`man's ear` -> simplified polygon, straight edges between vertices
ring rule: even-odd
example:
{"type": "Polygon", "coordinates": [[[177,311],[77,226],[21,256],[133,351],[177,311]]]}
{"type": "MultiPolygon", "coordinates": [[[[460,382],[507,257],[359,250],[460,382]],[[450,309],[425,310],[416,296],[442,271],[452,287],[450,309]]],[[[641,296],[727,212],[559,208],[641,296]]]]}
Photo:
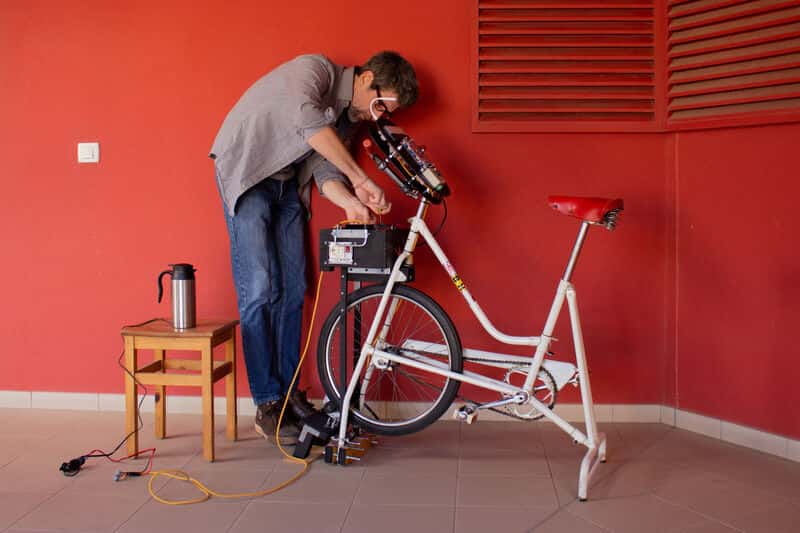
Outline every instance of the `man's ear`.
{"type": "Polygon", "coordinates": [[[365,70],[360,75],[363,83],[364,83],[366,88],[370,88],[373,82],[374,78],[374,74],[373,72],[369,70],[365,70]]]}

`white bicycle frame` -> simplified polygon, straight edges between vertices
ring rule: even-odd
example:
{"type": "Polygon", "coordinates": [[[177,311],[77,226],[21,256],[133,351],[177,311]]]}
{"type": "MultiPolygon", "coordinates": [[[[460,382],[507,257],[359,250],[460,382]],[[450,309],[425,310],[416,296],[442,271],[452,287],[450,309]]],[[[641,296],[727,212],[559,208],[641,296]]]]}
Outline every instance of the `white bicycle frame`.
{"type": "MultiPolygon", "coordinates": [[[[589,222],[583,221],[563,276],[560,281],[541,335],[537,337],[523,337],[504,334],[493,325],[463,283],[424,221],[430,203],[423,198],[415,216],[410,219],[411,227],[404,249],[394,264],[374,318],[362,347],[343,399],[338,441],[342,447],[346,445],[346,433],[351,402],[358,380],[368,360],[383,360],[397,363],[498,392],[509,397],[523,395],[526,402],[568,434],[573,440],[587,447],[580,469],[578,494],[581,501],[586,499],[590,480],[598,464],[606,459],[606,435],[597,431],[575,288],[570,279],[589,228],[589,222]],[[383,319],[393,287],[399,281],[405,280],[400,268],[415,249],[421,235],[450,277],[485,330],[498,341],[511,345],[536,346],[536,351],[532,358],[463,349],[464,361],[504,368],[527,366],[526,378],[522,388],[470,371],[454,372],[445,364],[414,351],[414,340],[406,341],[400,354],[376,349],[374,341],[382,322],[386,328],[392,319],[396,305],[390,306],[385,323],[383,319]],[[567,422],[536,398],[533,393],[535,378],[543,366],[552,372],[559,390],[568,382],[575,382],[575,372],[581,393],[586,433],[567,422]],[[573,335],[577,368],[571,364],[544,359],[553,340],[552,335],[565,300],[568,307],[573,335]]],[[[426,343],[425,351],[435,353],[437,347],[426,343]]],[[[443,355],[448,349],[442,344],[443,355]]]]}

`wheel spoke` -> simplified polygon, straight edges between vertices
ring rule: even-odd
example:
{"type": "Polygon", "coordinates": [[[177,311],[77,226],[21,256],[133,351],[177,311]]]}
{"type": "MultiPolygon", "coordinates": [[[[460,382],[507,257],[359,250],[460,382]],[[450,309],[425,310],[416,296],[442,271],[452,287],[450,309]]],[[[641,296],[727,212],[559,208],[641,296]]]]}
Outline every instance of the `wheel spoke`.
{"type": "MultiPolygon", "coordinates": [[[[380,351],[405,355],[450,371],[460,371],[463,365],[457,342],[457,335],[451,323],[442,310],[428,297],[410,287],[399,285],[395,287],[383,318],[386,322],[377,328],[376,333],[380,347],[378,353],[372,354],[360,377],[351,375],[374,319],[383,293],[383,286],[372,285],[352,293],[347,310],[347,350],[341,354],[341,315],[328,317],[320,337],[320,375],[326,390],[330,394],[330,383],[339,383],[342,357],[347,357],[348,380],[356,377],[362,381],[361,400],[350,405],[356,423],[372,431],[401,434],[417,430],[434,421],[443,413],[455,396],[459,383],[437,373],[395,362],[381,361],[380,351]],[[402,347],[409,340],[414,340],[414,351],[402,347]],[[385,410],[377,409],[378,405],[385,406],[385,410]],[[356,337],[360,338],[361,345],[356,343],[356,337]]],[[[334,388],[333,398],[338,398],[338,389],[334,388]]]]}

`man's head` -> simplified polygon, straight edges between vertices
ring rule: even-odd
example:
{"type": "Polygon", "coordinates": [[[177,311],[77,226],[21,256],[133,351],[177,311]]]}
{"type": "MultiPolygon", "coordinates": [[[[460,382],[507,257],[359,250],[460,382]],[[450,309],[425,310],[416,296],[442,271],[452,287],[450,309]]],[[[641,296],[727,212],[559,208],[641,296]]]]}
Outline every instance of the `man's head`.
{"type": "Polygon", "coordinates": [[[396,97],[396,101],[378,103],[373,107],[378,115],[383,111],[393,112],[400,107],[408,107],[414,104],[418,95],[418,86],[415,72],[410,63],[397,53],[392,51],[382,51],[371,57],[364,65],[356,68],[356,74],[354,78],[353,97],[351,105],[351,118],[358,120],[370,120],[369,104],[373,99],[381,97],[396,97]]]}

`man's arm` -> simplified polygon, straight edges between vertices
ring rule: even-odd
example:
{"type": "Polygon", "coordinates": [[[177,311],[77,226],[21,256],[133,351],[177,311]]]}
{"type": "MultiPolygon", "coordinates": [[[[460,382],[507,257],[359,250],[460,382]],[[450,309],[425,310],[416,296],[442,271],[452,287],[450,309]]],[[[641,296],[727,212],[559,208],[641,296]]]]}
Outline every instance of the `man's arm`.
{"type": "MultiPolygon", "coordinates": [[[[324,127],[312,135],[308,140],[309,145],[343,173],[350,181],[359,200],[365,204],[376,213],[385,213],[389,211],[390,205],[386,200],[382,189],[374,183],[358,165],[332,127],[324,127]]],[[[327,188],[324,192],[328,196],[327,188]]],[[[341,207],[345,207],[337,203],[341,207]]]]}

